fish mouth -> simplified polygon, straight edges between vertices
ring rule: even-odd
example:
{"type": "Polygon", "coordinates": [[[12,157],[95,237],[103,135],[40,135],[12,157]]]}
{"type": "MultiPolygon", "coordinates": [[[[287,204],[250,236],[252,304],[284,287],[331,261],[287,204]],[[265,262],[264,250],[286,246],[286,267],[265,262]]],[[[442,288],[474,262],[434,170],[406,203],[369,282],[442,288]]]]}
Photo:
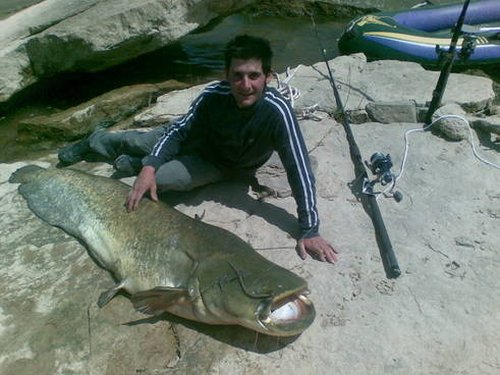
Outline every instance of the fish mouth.
{"type": "Polygon", "coordinates": [[[315,310],[312,302],[307,296],[309,291],[303,291],[293,295],[280,298],[274,300],[265,307],[259,317],[258,322],[264,329],[265,333],[278,336],[294,336],[301,333],[313,323],[315,316],[315,310]]]}

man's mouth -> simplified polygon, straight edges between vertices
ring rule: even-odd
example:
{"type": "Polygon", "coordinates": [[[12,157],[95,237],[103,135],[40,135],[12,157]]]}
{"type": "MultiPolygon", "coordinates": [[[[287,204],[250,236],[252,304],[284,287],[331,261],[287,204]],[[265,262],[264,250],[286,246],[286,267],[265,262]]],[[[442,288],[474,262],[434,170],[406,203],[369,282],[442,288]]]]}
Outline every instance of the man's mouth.
{"type": "Polygon", "coordinates": [[[238,94],[242,97],[249,97],[254,95],[254,93],[252,92],[248,93],[240,93],[238,94]]]}

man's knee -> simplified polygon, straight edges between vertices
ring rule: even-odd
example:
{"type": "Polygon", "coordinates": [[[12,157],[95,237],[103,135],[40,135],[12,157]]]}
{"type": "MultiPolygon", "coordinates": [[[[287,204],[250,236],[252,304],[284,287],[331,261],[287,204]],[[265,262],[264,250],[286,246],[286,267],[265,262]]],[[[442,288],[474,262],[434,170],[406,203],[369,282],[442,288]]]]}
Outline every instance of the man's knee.
{"type": "Polygon", "coordinates": [[[197,156],[182,156],[178,159],[172,160],[164,164],[157,170],[156,175],[157,185],[160,190],[165,190],[188,191],[197,187],[220,181],[224,178],[224,174],[217,168],[209,162],[197,156]]]}
{"type": "Polygon", "coordinates": [[[122,147],[123,133],[122,131],[114,132],[101,129],[96,131],[95,131],[90,135],[88,139],[91,150],[95,153],[103,157],[111,162],[116,158],[123,153],[122,147]]]}
{"type": "Polygon", "coordinates": [[[177,160],[172,160],[162,165],[157,171],[156,174],[156,179],[157,185],[160,191],[166,191],[170,190],[177,191],[188,191],[194,188],[192,178],[188,170],[184,164],[177,160]]]}

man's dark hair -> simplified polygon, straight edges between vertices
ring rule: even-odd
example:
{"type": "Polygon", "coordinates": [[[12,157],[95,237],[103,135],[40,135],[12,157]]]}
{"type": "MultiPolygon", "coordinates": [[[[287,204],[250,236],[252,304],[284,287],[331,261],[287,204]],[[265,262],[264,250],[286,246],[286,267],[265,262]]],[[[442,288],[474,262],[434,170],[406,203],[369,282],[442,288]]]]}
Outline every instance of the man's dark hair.
{"type": "Polygon", "coordinates": [[[271,65],[273,53],[272,52],[269,41],[263,38],[246,35],[239,35],[228,42],[225,49],[225,68],[227,72],[230,67],[232,59],[242,59],[246,60],[254,58],[261,60],[264,74],[269,74],[271,70],[271,65]]]}

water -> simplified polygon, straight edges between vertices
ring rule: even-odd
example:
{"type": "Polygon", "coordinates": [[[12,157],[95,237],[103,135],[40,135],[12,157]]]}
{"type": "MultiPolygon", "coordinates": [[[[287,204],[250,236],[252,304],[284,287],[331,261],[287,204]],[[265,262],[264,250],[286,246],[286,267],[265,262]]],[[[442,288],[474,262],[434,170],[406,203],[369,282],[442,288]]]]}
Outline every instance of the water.
{"type": "MultiPolygon", "coordinates": [[[[245,33],[267,38],[272,43],[274,54],[274,68],[280,72],[288,66],[300,64],[311,64],[321,60],[321,50],[312,23],[307,19],[283,19],[267,16],[236,15],[227,18],[220,23],[214,30],[203,33],[191,35],[183,38],[184,49],[188,56],[191,63],[219,70],[223,69],[222,55],[224,44],[235,35],[245,33]]],[[[338,55],[337,40],[349,19],[335,21],[320,19],[316,21],[321,40],[327,49],[330,57],[338,55]]]]}

